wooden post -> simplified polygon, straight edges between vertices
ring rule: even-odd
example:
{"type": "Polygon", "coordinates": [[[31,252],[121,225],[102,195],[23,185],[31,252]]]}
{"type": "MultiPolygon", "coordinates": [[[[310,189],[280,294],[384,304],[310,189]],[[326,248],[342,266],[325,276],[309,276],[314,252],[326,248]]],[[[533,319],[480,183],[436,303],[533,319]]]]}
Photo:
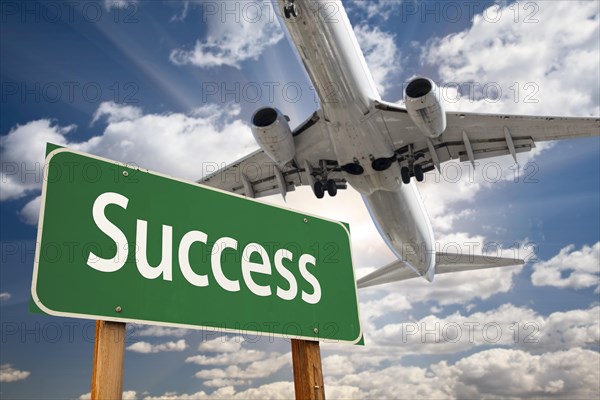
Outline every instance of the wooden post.
{"type": "Polygon", "coordinates": [[[96,331],[94,353],[94,361],[91,391],[91,400],[122,399],[122,389],[126,323],[103,321],[98,320],[96,323],[96,331]]]}
{"type": "Polygon", "coordinates": [[[292,354],[295,394],[297,400],[324,400],[325,396],[319,341],[311,341],[292,339],[291,345],[292,349],[292,354]]]}

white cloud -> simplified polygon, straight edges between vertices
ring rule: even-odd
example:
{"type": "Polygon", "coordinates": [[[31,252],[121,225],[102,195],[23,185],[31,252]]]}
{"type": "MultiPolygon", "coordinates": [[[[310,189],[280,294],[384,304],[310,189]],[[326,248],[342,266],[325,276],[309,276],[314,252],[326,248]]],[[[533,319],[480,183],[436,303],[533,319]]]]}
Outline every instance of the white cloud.
{"type": "Polygon", "coordinates": [[[395,43],[395,39],[394,35],[383,31],[376,27],[373,28],[366,25],[354,26],[354,32],[362,50],[369,68],[380,94],[383,95],[400,71],[400,60],[398,48],[395,43]]]}
{"type": "MultiPolygon", "coordinates": [[[[75,126],[62,127],[49,120],[43,119],[16,126],[7,135],[0,138],[2,169],[0,201],[15,199],[40,190],[44,171],[43,165],[45,146],[47,142],[106,157],[125,163],[129,163],[180,178],[195,180],[200,178],[204,171],[221,167],[255,149],[256,144],[247,125],[238,119],[232,118],[239,114],[239,107],[204,108],[196,110],[190,115],[178,113],[156,114],[143,114],[141,109],[109,102],[100,104],[94,119],[106,118],[107,125],[102,134],[83,142],[69,141],[67,135],[75,126]],[[222,152],[221,148],[228,148],[228,152],[222,152]]],[[[25,221],[33,224],[37,223],[40,199],[33,199],[21,212],[21,216],[25,221]]]]}
{"type": "Polygon", "coordinates": [[[142,341],[132,344],[125,349],[139,353],[145,353],[172,352],[180,352],[185,350],[188,346],[185,339],[181,339],[176,342],[171,341],[166,343],[154,344],[142,341]]]}
{"type": "Polygon", "coordinates": [[[0,292],[0,301],[6,301],[10,299],[12,297],[10,293],[6,292],[2,292],[1,294],[0,292]]]}
{"type": "MultiPolygon", "coordinates": [[[[567,351],[550,352],[539,355],[533,355],[521,350],[503,349],[490,349],[462,358],[452,365],[444,361],[423,368],[397,365],[376,369],[370,368],[354,373],[325,375],[325,389],[327,398],[397,398],[399,393],[410,393],[412,398],[426,399],[437,398],[487,398],[491,399],[508,398],[554,397],[563,398],[595,398],[599,397],[600,359],[595,351],[574,348],[567,351]]],[[[250,398],[276,399],[293,397],[293,382],[274,382],[240,392],[236,392],[233,386],[225,386],[211,393],[201,392],[189,394],[166,393],[162,396],[146,397],[147,400],[162,399],[166,400],[219,398],[243,399],[250,398]]]]}
{"type": "Polygon", "coordinates": [[[543,319],[541,326],[539,338],[539,342],[531,344],[526,344],[525,347],[531,347],[536,350],[557,350],[578,347],[585,347],[597,345],[600,341],[600,307],[596,306],[586,310],[572,310],[565,312],[556,312],[543,319]]]}
{"type": "Polygon", "coordinates": [[[294,390],[292,382],[275,382],[266,384],[256,388],[251,388],[240,392],[236,392],[233,386],[228,386],[222,387],[211,393],[207,393],[203,391],[189,394],[167,393],[161,396],[144,397],[144,400],[181,400],[194,399],[198,400],[202,399],[227,399],[240,400],[253,399],[276,400],[294,398],[294,390]]]}
{"type": "Polygon", "coordinates": [[[267,358],[268,354],[262,351],[249,349],[241,349],[234,352],[221,353],[214,356],[198,355],[189,357],[184,360],[188,363],[194,363],[198,365],[220,365],[243,364],[263,360],[267,358]]]}
{"type": "Polygon", "coordinates": [[[0,367],[0,382],[13,382],[23,380],[27,378],[31,373],[27,371],[22,371],[14,369],[10,364],[2,364],[0,367]]]}
{"type": "Polygon", "coordinates": [[[147,337],[182,337],[188,334],[191,330],[180,328],[171,328],[162,326],[146,325],[133,325],[133,334],[138,336],[147,337]]]}
{"type": "Polygon", "coordinates": [[[576,250],[574,245],[570,245],[560,250],[559,254],[547,261],[536,263],[533,267],[534,271],[531,277],[533,285],[538,286],[552,286],[562,288],[580,289],[591,287],[600,287],[600,242],[592,246],[583,246],[580,250],[576,250]]]}
{"type": "MultiPolygon", "coordinates": [[[[600,377],[600,359],[596,351],[574,348],[569,350],[533,355],[521,350],[507,349],[492,349],[476,353],[463,358],[453,364],[443,361],[424,367],[393,365],[383,368],[364,368],[360,371],[344,374],[324,374],[326,398],[397,398],[399,393],[410,393],[412,398],[424,399],[439,398],[486,398],[490,399],[511,398],[598,398],[600,391],[598,384],[600,377]]],[[[293,382],[275,382],[238,392],[231,385],[222,387],[210,393],[202,391],[188,394],[166,393],[160,396],[144,396],[145,400],[172,400],[217,398],[240,399],[254,398],[267,399],[293,398],[293,382]]]]}
{"type": "Polygon", "coordinates": [[[361,317],[364,323],[370,323],[374,320],[382,316],[391,312],[400,312],[410,310],[412,306],[408,298],[409,293],[394,291],[380,298],[361,302],[360,307],[361,317]]]}
{"type": "Polygon", "coordinates": [[[341,376],[354,373],[355,372],[355,368],[348,356],[338,355],[333,355],[323,358],[322,360],[323,376],[341,376]]]}
{"type": "MultiPolygon", "coordinates": [[[[123,391],[122,394],[122,400],[135,400],[139,398],[136,391],[130,391],[123,391]]],[[[77,398],[80,400],[90,400],[91,398],[91,393],[90,392],[81,395],[77,398]]]]}
{"type": "Polygon", "coordinates": [[[600,83],[598,49],[600,45],[599,6],[597,2],[581,1],[535,2],[536,10],[524,9],[526,3],[517,4],[521,15],[515,20],[515,4],[501,6],[493,5],[485,14],[475,16],[471,27],[461,32],[429,41],[423,52],[423,60],[438,69],[441,81],[461,83],[474,82],[479,84],[475,96],[464,95],[448,109],[493,112],[507,112],[550,115],[576,115],[587,116],[600,114],[598,87],[600,83]],[[501,88],[501,95],[489,94],[486,99],[481,91],[485,85],[501,88]],[[526,21],[526,17],[531,15],[534,10],[536,15],[526,21]]]}
{"type": "Polygon", "coordinates": [[[134,400],[138,399],[138,397],[136,391],[128,390],[130,391],[123,391],[122,396],[122,400],[134,400]]]}
{"type": "Polygon", "coordinates": [[[346,391],[352,389],[362,398],[396,398],[399,393],[410,393],[412,398],[428,399],[433,398],[487,398],[491,399],[513,397],[524,398],[528,397],[597,398],[599,394],[598,384],[600,371],[598,352],[576,348],[571,350],[539,355],[532,355],[521,350],[491,349],[468,356],[451,365],[444,361],[431,365],[427,368],[394,365],[383,369],[371,369],[337,378],[326,379],[325,386],[327,392],[337,387],[344,387],[346,391]]]}
{"type": "Polygon", "coordinates": [[[104,5],[106,10],[108,11],[112,9],[112,8],[119,9],[125,9],[129,7],[132,7],[132,5],[137,6],[138,0],[104,0],[104,5]]]}
{"type": "Polygon", "coordinates": [[[533,355],[517,350],[493,349],[478,353],[461,360],[453,366],[448,368],[441,362],[436,373],[443,374],[448,373],[453,374],[457,381],[455,385],[455,393],[457,397],[483,397],[492,398],[556,396],[562,398],[595,398],[599,397],[600,366],[598,352],[576,348],[566,351],[533,355]]]}
{"type": "Polygon", "coordinates": [[[75,129],[74,125],[62,127],[56,125],[53,121],[46,119],[32,121],[24,125],[18,125],[11,129],[8,134],[0,137],[0,157],[2,166],[0,176],[1,180],[0,201],[11,200],[20,198],[31,192],[36,191],[41,187],[42,179],[44,154],[46,143],[50,142],[59,145],[64,145],[68,142],[66,135],[75,129]]]}
{"type": "Polygon", "coordinates": [[[202,352],[227,353],[234,353],[240,351],[242,344],[245,339],[240,336],[222,336],[203,342],[202,341],[197,349],[202,352]]]}
{"type": "Polygon", "coordinates": [[[469,216],[472,212],[470,208],[465,208],[463,203],[473,203],[481,191],[486,190],[501,189],[512,182],[522,182],[524,173],[532,172],[525,167],[543,152],[551,148],[555,142],[542,142],[536,144],[536,148],[529,152],[518,154],[517,159],[519,164],[516,164],[510,155],[475,161],[475,167],[469,162],[450,161],[441,165],[441,172],[434,170],[426,173],[424,182],[418,185],[419,190],[433,226],[435,232],[451,232],[454,228],[454,223],[462,218],[469,216]]]}
{"type": "Polygon", "coordinates": [[[532,309],[505,304],[494,310],[465,315],[458,312],[442,317],[430,315],[417,321],[408,321],[401,323],[392,323],[379,327],[368,334],[369,339],[372,343],[372,351],[377,354],[399,353],[403,354],[436,354],[455,353],[481,347],[514,346],[533,352],[542,352],[564,350],[571,348],[592,346],[600,340],[600,307],[594,307],[587,310],[577,310],[553,313],[547,317],[541,316],[532,309]]]}
{"type": "Polygon", "coordinates": [[[220,387],[218,388],[225,387],[239,386],[243,385],[248,384],[248,381],[243,380],[225,379],[211,379],[213,380],[208,380],[203,382],[203,384],[209,387],[220,387]]]}
{"type": "Polygon", "coordinates": [[[497,294],[508,292],[513,286],[513,278],[521,271],[521,267],[511,267],[493,268],[486,270],[469,271],[436,276],[434,285],[422,279],[418,279],[382,286],[387,291],[398,291],[410,294],[411,303],[434,301],[439,305],[466,304],[477,299],[485,300],[497,294]]]}
{"type": "Polygon", "coordinates": [[[125,121],[129,121],[138,119],[142,116],[142,112],[140,108],[134,106],[118,104],[111,102],[102,102],[94,114],[91,124],[93,124],[105,116],[109,124],[125,121]]]}
{"type": "Polygon", "coordinates": [[[245,380],[263,378],[269,377],[281,369],[284,365],[291,365],[291,353],[279,354],[274,353],[268,358],[263,360],[251,362],[247,367],[241,368],[236,365],[231,365],[223,369],[218,368],[212,369],[205,369],[198,371],[195,375],[197,378],[209,381],[218,379],[239,380],[245,380]]]}
{"type": "Polygon", "coordinates": [[[41,196],[37,196],[26,204],[23,208],[19,213],[19,215],[24,222],[31,225],[35,225],[38,223],[41,204],[41,196]]]}
{"type": "Polygon", "coordinates": [[[268,2],[250,2],[233,2],[231,7],[226,3],[213,3],[219,9],[217,12],[224,11],[219,8],[229,7],[237,11],[227,14],[227,17],[218,18],[208,18],[209,29],[207,38],[205,40],[198,40],[193,48],[190,49],[179,48],[172,51],[169,60],[178,65],[194,65],[203,68],[230,66],[240,69],[241,63],[247,60],[257,60],[265,49],[276,45],[284,36],[271,4],[268,2]],[[251,6],[247,6],[246,3],[250,2],[251,6]]]}

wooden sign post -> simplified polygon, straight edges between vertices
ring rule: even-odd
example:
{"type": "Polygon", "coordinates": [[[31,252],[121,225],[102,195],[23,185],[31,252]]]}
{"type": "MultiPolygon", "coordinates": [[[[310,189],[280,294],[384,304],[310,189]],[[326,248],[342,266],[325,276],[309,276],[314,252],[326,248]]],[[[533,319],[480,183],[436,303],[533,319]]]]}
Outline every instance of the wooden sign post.
{"type": "Polygon", "coordinates": [[[102,321],[98,320],[96,323],[96,331],[94,353],[94,361],[91,390],[91,400],[122,399],[122,390],[125,341],[125,334],[126,324],[119,322],[102,321]]]}
{"type": "Polygon", "coordinates": [[[301,400],[324,400],[325,396],[319,341],[312,341],[293,339],[291,340],[294,379],[295,395],[296,399],[301,400]]]}

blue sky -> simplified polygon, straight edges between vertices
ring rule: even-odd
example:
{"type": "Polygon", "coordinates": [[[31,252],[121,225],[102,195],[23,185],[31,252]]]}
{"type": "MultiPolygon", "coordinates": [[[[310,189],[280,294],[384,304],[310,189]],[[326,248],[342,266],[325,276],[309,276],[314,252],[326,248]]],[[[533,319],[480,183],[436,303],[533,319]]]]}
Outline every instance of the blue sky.
{"type": "MultiPolygon", "coordinates": [[[[44,146],[49,141],[186,179],[199,179],[208,163],[231,162],[256,148],[250,133],[248,118],[259,106],[274,105],[290,116],[294,127],[318,107],[305,72],[272,10],[261,2],[168,2],[86,1],[41,3],[2,0],[0,38],[0,119],[2,178],[0,185],[0,317],[2,321],[0,391],[2,398],[77,398],[89,392],[93,347],[93,321],[64,319],[28,314],[44,146]]],[[[322,345],[326,389],[328,398],[397,398],[400,392],[411,398],[502,397],[597,398],[600,379],[599,263],[600,217],[600,143],[597,137],[541,145],[532,153],[519,155],[519,170],[508,156],[482,163],[473,171],[468,164],[450,163],[438,174],[430,173],[419,187],[441,246],[502,246],[505,252],[529,259],[524,267],[437,277],[432,285],[421,279],[359,291],[366,346],[322,345]],[[458,324],[464,333],[457,341],[447,335],[458,324]],[[497,326],[502,330],[497,340],[493,335],[497,326]]],[[[592,116],[600,115],[599,7],[596,2],[472,2],[348,1],[344,4],[383,99],[401,102],[403,83],[416,75],[426,75],[447,88],[446,109],[543,115],[592,116]],[[500,92],[483,92],[482,87],[500,88],[500,92]],[[463,89],[457,96],[455,82],[463,89]]],[[[130,326],[126,353],[124,390],[129,398],[292,397],[290,344],[283,340],[236,338],[211,332],[130,326]]],[[[304,187],[288,195],[286,206],[351,223],[356,275],[361,276],[394,259],[371,223],[359,195],[351,190],[319,201],[304,187]]]]}

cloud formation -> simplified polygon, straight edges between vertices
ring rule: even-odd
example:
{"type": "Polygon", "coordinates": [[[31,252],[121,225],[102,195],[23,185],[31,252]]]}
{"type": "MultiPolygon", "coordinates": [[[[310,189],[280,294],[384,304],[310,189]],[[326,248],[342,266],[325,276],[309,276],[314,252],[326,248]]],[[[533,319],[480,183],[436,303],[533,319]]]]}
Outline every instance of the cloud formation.
{"type": "Polygon", "coordinates": [[[173,328],[161,326],[148,325],[134,324],[128,324],[128,326],[133,326],[133,334],[137,336],[146,337],[182,337],[188,334],[190,330],[182,328],[173,328]]]}
{"type": "Polygon", "coordinates": [[[220,383],[224,383],[229,384],[233,381],[238,382],[245,382],[254,379],[259,379],[268,378],[278,371],[283,367],[287,365],[291,366],[291,353],[279,354],[275,353],[271,353],[269,357],[257,361],[253,361],[243,368],[234,364],[224,368],[202,369],[195,374],[196,377],[205,381],[208,386],[216,386],[220,383]]]}
{"type": "Polygon", "coordinates": [[[395,80],[401,70],[400,56],[395,41],[395,36],[390,33],[381,31],[378,27],[371,27],[367,25],[358,25],[354,27],[354,33],[363,52],[374,81],[380,94],[384,95],[387,90],[395,80]]]}
{"type": "Polygon", "coordinates": [[[181,339],[176,342],[171,341],[169,342],[157,344],[151,344],[151,343],[142,341],[129,345],[126,349],[134,352],[148,354],[148,353],[171,352],[180,352],[185,350],[188,346],[185,339],[181,339]]]}
{"type": "Polygon", "coordinates": [[[108,11],[114,8],[117,9],[125,9],[129,7],[132,7],[137,6],[138,0],[104,0],[104,5],[106,10],[108,11]]]}
{"type": "Polygon", "coordinates": [[[18,381],[23,380],[29,377],[30,373],[29,371],[24,371],[18,370],[12,367],[11,364],[2,364],[0,367],[0,382],[5,382],[5,383],[18,381]]]}
{"type": "MultiPolygon", "coordinates": [[[[0,138],[0,154],[2,161],[0,201],[13,200],[39,192],[44,178],[44,161],[45,147],[48,142],[146,168],[180,178],[195,180],[200,178],[204,171],[217,169],[255,149],[256,145],[248,126],[236,117],[240,108],[207,106],[195,110],[189,114],[176,113],[156,114],[144,114],[141,108],[107,102],[101,104],[95,114],[93,121],[107,123],[102,134],[81,142],[69,140],[68,133],[77,128],[73,125],[61,126],[49,119],[38,120],[14,127],[8,134],[0,138]],[[224,153],[221,148],[228,148],[224,153]]],[[[40,202],[40,197],[31,200],[19,214],[26,223],[37,224],[40,202]]]]}
{"type": "Polygon", "coordinates": [[[208,68],[228,66],[240,69],[243,62],[249,60],[257,60],[266,49],[277,44],[284,36],[271,4],[267,2],[242,1],[233,3],[221,2],[214,2],[204,6],[204,13],[211,15],[218,13],[222,18],[209,18],[209,32],[206,39],[196,41],[195,45],[190,48],[177,48],[170,53],[170,60],[177,65],[191,65],[203,68],[208,68]]]}
{"type": "MultiPolygon", "coordinates": [[[[600,394],[598,383],[600,379],[600,359],[596,351],[574,348],[569,350],[533,355],[521,350],[505,349],[489,349],[463,358],[453,364],[443,361],[423,367],[395,365],[382,368],[370,368],[338,376],[334,374],[325,375],[326,398],[397,398],[399,393],[410,393],[411,398],[423,399],[440,398],[450,399],[467,398],[486,398],[490,399],[515,398],[597,398],[600,394]]],[[[257,398],[266,399],[293,398],[293,382],[279,381],[240,391],[231,386],[224,386],[212,392],[178,393],[171,392],[156,396],[136,396],[147,400],[171,400],[220,398],[237,399],[257,398]]]]}
{"type": "Polygon", "coordinates": [[[210,340],[201,342],[197,350],[201,352],[226,353],[234,353],[240,351],[244,338],[237,336],[232,337],[226,336],[222,336],[210,340]]]}
{"type": "Polygon", "coordinates": [[[600,114],[600,93],[594,89],[600,87],[600,77],[598,73],[598,49],[600,45],[599,6],[598,2],[580,1],[535,2],[535,15],[530,18],[532,11],[528,3],[517,3],[509,5],[493,5],[482,14],[475,15],[471,26],[466,30],[431,40],[423,50],[423,61],[436,68],[443,83],[462,83],[473,82],[474,95],[457,96],[455,92],[446,97],[453,100],[448,109],[470,111],[519,113],[549,115],[590,116],[600,114]],[[501,88],[500,92],[491,89],[487,96],[483,89],[487,84],[489,88],[501,88]],[[515,6],[521,14],[516,15],[515,6]]]}
{"type": "Polygon", "coordinates": [[[580,250],[576,250],[574,245],[570,245],[560,250],[559,254],[547,261],[536,263],[533,267],[534,271],[531,277],[532,282],[534,286],[551,286],[560,288],[581,289],[595,286],[597,293],[600,287],[600,241],[592,246],[583,246],[580,250]]]}

